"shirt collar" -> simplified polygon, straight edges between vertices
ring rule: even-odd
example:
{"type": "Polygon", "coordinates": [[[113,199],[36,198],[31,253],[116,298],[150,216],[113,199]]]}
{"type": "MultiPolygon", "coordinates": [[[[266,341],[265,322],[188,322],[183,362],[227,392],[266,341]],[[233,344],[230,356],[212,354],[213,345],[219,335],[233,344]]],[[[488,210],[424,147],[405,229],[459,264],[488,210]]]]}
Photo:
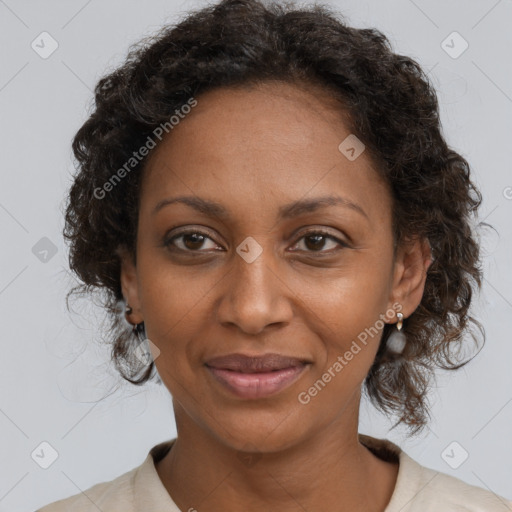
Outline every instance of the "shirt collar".
{"type": "MultiPolygon", "coordinates": [[[[401,450],[398,446],[388,440],[374,438],[370,436],[359,434],[359,441],[377,456],[386,461],[399,463],[399,468],[396,486],[385,512],[392,512],[396,510],[400,510],[408,504],[424,486],[423,482],[425,475],[422,467],[401,450]]],[[[151,448],[145,460],[136,471],[134,477],[134,498],[135,510],[165,509],[169,512],[181,512],[160,479],[155,466],[157,462],[164,458],[171,448],[176,438],[159,443],[151,448]]],[[[437,472],[432,471],[431,479],[436,476],[437,472]]]]}

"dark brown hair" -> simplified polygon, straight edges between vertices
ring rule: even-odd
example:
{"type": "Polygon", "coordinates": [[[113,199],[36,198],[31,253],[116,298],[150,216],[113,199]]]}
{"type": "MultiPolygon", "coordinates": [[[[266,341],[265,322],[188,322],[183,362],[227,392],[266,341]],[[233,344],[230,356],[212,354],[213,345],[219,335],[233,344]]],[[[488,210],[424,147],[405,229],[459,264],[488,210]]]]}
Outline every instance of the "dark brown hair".
{"type": "Polygon", "coordinates": [[[70,268],[84,282],[67,293],[99,291],[110,322],[108,336],[112,344],[112,357],[123,378],[139,385],[156,375],[153,363],[144,367],[131,356],[136,343],[144,338],[144,327],[134,335],[123,316],[119,248],[126,248],[136,262],[135,250],[141,177],[147,157],[141,161],[100,200],[97,192],[133,155],[133,151],[145,144],[152,132],[191,99],[207,91],[224,86],[245,87],[267,81],[283,81],[294,84],[308,84],[322,88],[326,95],[339,101],[341,114],[348,115],[350,130],[365,144],[377,170],[389,185],[393,201],[393,225],[395,245],[410,237],[428,238],[434,259],[428,270],[423,298],[415,312],[403,322],[408,344],[400,357],[386,349],[386,341],[394,325],[386,324],[377,356],[365,382],[365,389],[373,403],[383,411],[393,413],[414,432],[420,430],[428,420],[427,392],[436,368],[454,369],[463,365],[460,355],[468,345],[467,333],[476,341],[472,327],[484,328],[468,313],[474,288],[481,286],[479,247],[471,222],[481,202],[481,194],[471,181],[468,161],[448,146],[442,135],[436,93],[426,74],[414,59],[394,53],[387,38],[376,29],[358,29],[348,26],[341,15],[318,3],[300,9],[291,2],[272,3],[255,0],[225,0],[189,14],[176,25],[163,27],[157,34],[131,46],[124,64],[100,79],[96,86],[94,111],[76,134],[72,146],[78,165],[66,207],[64,236],[70,243],[70,268]]]}

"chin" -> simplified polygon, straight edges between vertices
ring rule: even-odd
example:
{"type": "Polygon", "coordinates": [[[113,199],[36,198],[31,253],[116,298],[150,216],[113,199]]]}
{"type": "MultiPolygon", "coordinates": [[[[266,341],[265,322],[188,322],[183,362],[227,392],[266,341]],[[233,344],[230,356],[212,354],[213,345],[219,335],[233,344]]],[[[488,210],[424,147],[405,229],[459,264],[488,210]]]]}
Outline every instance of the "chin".
{"type": "Polygon", "coordinates": [[[287,409],[283,408],[279,410],[265,411],[259,410],[239,410],[234,412],[222,414],[222,409],[218,409],[216,422],[212,425],[215,435],[221,442],[235,451],[269,453],[282,451],[302,442],[308,435],[309,428],[304,419],[304,410],[301,417],[298,416],[299,411],[292,408],[287,409]],[[223,428],[219,429],[220,424],[223,428]]]}

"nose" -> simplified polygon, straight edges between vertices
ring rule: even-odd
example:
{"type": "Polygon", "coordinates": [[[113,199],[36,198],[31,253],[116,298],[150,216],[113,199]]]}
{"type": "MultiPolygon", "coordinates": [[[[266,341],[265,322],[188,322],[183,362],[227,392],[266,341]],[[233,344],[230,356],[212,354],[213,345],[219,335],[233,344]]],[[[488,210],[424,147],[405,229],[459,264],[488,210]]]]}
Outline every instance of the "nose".
{"type": "Polygon", "coordinates": [[[255,335],[260,333],[270,326],[285,325],[290,322],[293,314],[293,306],[292,302],[294,294],[286,284],[283,272],[279,272],[279,263],[270,248],[265,248],[254,261],[250,262],[237,253],[233,259],[232,265],[223,281],[223,286],[219,287],[221,295],[217,311],[218,321],[224,326],[236,326],[245,333],[255,335]]]}

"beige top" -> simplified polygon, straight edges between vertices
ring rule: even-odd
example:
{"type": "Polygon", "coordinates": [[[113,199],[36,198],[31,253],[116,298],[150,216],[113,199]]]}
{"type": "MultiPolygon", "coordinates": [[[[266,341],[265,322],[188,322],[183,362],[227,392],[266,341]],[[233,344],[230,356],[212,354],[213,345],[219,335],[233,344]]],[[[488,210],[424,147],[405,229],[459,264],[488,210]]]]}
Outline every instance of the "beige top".
{"type": "MultiPolygon", "coordinates": [[[[446,474],[421,466],[390,441],[359,434],[359,440],[381,459],[399,461],[399,469],[396,485],[390,501],[384,512],[449,512],[453,511],[478,512],[512,512],[512,502],[500,497],[489,491],[473,486],[446,474]]],[[[155,468],[155,463],[162,459],[170,449],[175,438],[156,445],[150,450],[144,462],[139,466],[123,474],[111,481],[99,483],[81,493],[44,506],[36,512],[124,512],[182,512],[174,502],[161,481],[155,468]]]]}

